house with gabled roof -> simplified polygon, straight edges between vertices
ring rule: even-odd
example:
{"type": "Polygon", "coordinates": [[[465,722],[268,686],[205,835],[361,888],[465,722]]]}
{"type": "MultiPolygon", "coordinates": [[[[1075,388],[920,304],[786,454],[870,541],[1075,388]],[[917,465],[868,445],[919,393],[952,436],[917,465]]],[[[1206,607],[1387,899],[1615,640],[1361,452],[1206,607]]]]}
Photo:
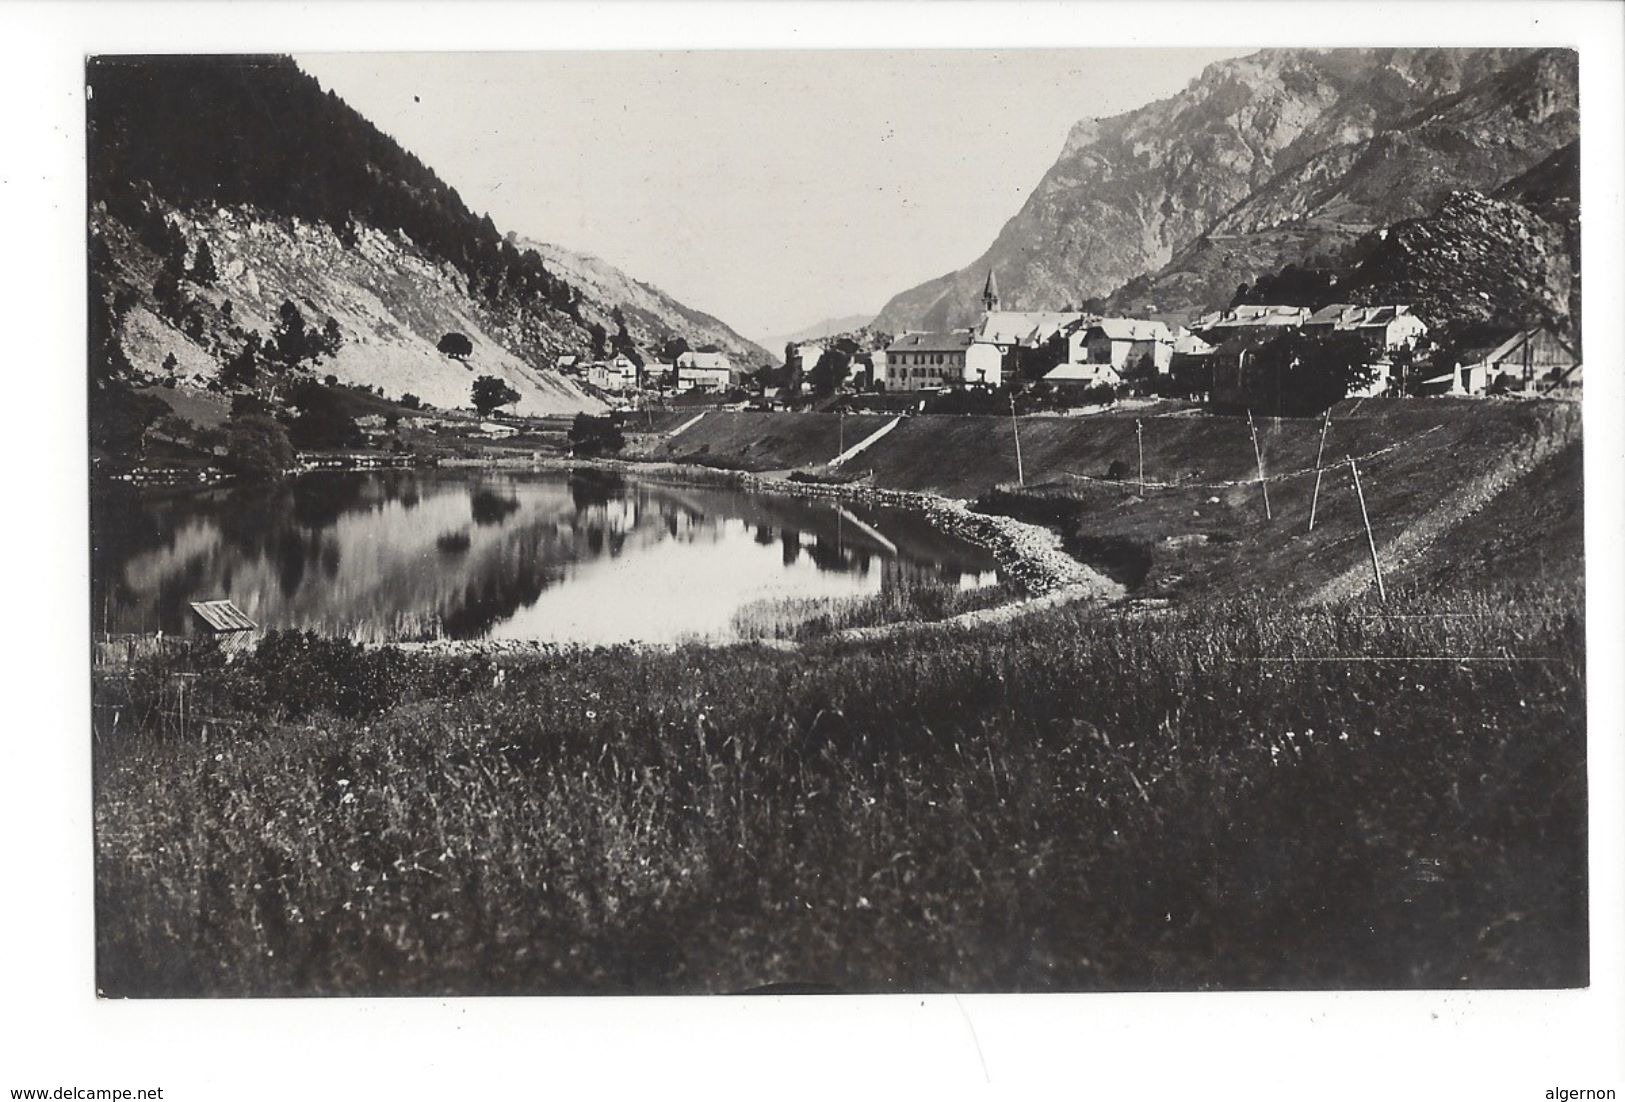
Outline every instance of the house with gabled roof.
{"type": "Polygon", "coordinates": [[[1450,372],[1423,381],[1423,389],[1432,393],[1477,394],[1489,391],[1534,392],[1578,388],[1583,382],[1581,362],[1575,350],[1547,325],[1530,328],[1503,330],[1461,349],[1450,372]]]}
{"type": "Polygon", "coordinates": [[[1378,353],[1385,354],[1416,345],[1428,332],[1427,324],[1406,305],[1381,305],[1373,306],[1339,303],[1325,306],[1311,314],[1302,325],[1307,331],[1325,333],[1335,332],[1356,334],[1378,353]]]}
{"type": "Polygon", "coordinates": [[[608,361],[594,362],[588,366],[587,377],[589,384],[608,392],[621,393],[638,389],[642,384],[642,371],[636,363],[623,353],[618,353],[608,361]]]}
{"type": "Polygon", "coordinates": [[[1174,335],[1164,322],[1130,318],[1099,318],[1083,329],[1083,341],[1087,362],[1111,364],[1122,376],[1166,374],[1169,369],[1173,352],[1174,335]]]}
{"type": "Polygon", "coordinates": [[[1191,328],[1209,342],[1218,344],[1236,333],[1262,329],[1274,332],[1302,326],[1311,314],[1310,308],[1301,306],[1243,304],[1205,315],[1192,323],[1191,328]]]}
{"type": "Polygon", "coordinates": [[[1115,387],[1122,384],[1123,378],[1118,369],[1108,362],[1097,363],[1081,362],[1058,364],[1043,376],[1042,381],[1058,389],[1110,386],[1115,387]]]}

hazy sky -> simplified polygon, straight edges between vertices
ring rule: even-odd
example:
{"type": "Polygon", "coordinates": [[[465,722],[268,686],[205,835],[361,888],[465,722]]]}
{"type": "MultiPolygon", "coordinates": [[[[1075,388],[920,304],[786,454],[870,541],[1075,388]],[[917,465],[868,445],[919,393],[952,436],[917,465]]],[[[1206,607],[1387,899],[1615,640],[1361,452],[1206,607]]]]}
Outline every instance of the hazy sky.
{"type": "Polygon", "coordinates": [[[877,311],[891,294],[974,261],[1053,163],[1074,121],[1118,113],[1178,91],[1209,62],[1245,50],[1122,49],[1054,51],[904,51],[302,55],[298,63],[438,172],[476,212],[489,212],[499,229],[593,253],[756,339],[795,330],[827,317],[877,311]]]}

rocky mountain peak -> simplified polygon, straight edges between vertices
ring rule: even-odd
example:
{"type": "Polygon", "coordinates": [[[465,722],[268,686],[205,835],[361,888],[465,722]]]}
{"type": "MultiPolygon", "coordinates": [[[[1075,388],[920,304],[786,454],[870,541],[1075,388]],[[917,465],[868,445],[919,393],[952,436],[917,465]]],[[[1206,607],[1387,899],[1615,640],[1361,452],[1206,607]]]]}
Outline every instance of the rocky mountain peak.
{"type": "MultiPolygon", "coordinates": [[[[1007,309],[1053,309],[1104,296],[1188,258],[1192,250],[1261,234],[1276,234],[1278,247],[1250,249],[1259,271],[1277,268],[1300,249],[1342,244],[1381,224],[1423,215],[1451,188],[1492,189],[1578,135],[1574,53],[1560,50],[1382,48],[1349,50],[1271,49],[1212,63],[1180,93],[1114,117],[1081,119],[1069,132],[1059,158],[989,248],[970,265],[893,297],[875,320],[884,329],[969,325],[978,316],[981,280],[996,267],[1007,309]]],[[[1214,288],[1200,278],[1186,288],[1206,297],[1214,288]]]]}

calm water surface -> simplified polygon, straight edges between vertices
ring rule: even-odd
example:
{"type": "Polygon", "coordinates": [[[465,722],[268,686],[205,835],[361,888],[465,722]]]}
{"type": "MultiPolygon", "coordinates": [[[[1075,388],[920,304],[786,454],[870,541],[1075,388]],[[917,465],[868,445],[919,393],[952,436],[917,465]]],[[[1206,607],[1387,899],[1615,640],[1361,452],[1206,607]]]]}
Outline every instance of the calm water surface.
{"type": "Polygon", "coordinates": [[[193,630],[189,601],[227,598],[265,628],[306,628],[377,641],[446,637],[601,643],[731,637],[734,612],[764,598],[854,597],[926,577],[970,588],[997,580],[989,553],[938,531],[908,512],[715,488],[669,485],[595,472],[398,472],[310,474],[279,486],[143,493],[121,487],[97,494],[92,501],[92,597],[96,631],[181,633],[193,630]]]}

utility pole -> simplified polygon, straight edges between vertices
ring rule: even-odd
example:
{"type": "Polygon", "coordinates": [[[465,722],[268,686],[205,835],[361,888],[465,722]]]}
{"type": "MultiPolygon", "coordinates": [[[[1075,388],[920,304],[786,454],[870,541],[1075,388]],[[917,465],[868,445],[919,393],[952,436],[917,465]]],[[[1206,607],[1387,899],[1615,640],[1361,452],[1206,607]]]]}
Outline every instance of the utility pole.
{"type": "Polygon", "coordinates": [[[1330,407],[1325,411],[1315,466],[1315,482],[1308,527],[1309,532],[1313,531],[1322,479],[1322,459],[1330,418],[1330,407]]]}
{"type": "Polygon", "coordinates": [[[1143,456],[1143,425],[1141,420],[1136,419],[1136,431],[1138,458],[1138,472],[1139,492],[1142,499],[1145,494],[1144,461],[1143,456]]]}
{"type": "Polygon", "coordinates": [[[1258,480],[1261,487],[1267,520],[1272,520],[1273,516],[1269,498],[1267,485],[1256,428],[1251,410],[1248,409],[1248,424],[1254,450],[1258,474],[1258,480]]]}
{"type": "Polygon", "coordinates": [[[1015,396],[1012,391],[1010,399],[1012,426],[1015,442],[1015,453],[1018,472],[1018,485],[1024,488],[1024,471],[1021,453],[1019,435],[1019,428],[1016,415],[1015,396]]]}
{"type": "Polygon", "coordinates": [[[1380,565],[1356,464],[1352,456],[1347,458],[1352,473],[1364,524],[1376,583],[1380,601],[1386,603],[1386,593],[1380,565]]]}

